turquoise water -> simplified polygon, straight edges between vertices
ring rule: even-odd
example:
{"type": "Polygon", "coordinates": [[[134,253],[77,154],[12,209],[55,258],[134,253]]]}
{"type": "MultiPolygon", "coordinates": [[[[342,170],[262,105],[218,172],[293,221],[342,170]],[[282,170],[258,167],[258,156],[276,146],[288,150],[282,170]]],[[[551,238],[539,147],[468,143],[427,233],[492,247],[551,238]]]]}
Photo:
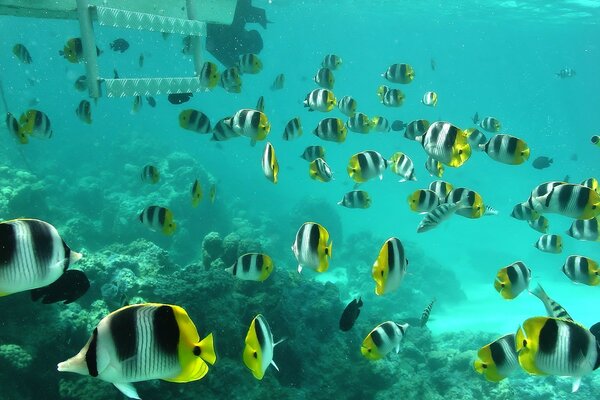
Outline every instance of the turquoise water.
{"type": "MultiPolygon", "coordinates": [[[[220,360],[201,382],[178,385],[156,381],[137,385],[143,398],[324,398],[330,394],[346,399],[393,398],[412,389],[411,398],[532,398],[562,398],[570,392],[569,379],[512,377],[495,387],[469,368],[475,351],[498,336],[514,331],[524,319],[544,313],[540,300],[526,293],[505,302],[492,287],[497,270],[520,259],[532,270],[533,278],[580,323],[588,327],[600,320],[596,307],[599,288],[572,284],[559,269],[568,255],[577,254],[600,260],[599,242],[579,242],[565,234],[573,219],[550,214],[550,233],[562,234],[565,242],[562,255],[544,254],[532,246],[540,235],[510,215],[513,205],[526,199],[536,184],[569,176],[572,183],[600,175],[600,154],[589,138],[598,133],[600,38],[599,1],[513,2],[424,2],[254,1],[268,12],[268,29],[252,25],[263,35],[262,72],[244,76],[242,94],[227,93],[221,88],[195,94],[190,102],[175,106],[159,95],[154,110],[145,103],[139,113],[131,114],[132,98],[100,99],[92,108],[92,125],[83,124],[73,112],[85,95],[74,90],[73,83],[84,71],[83,64],[70,64],[57,54],[68,38],[79,36],[78,22],[0,16],[0,75],[10,112],[17,115],[32,107],[44,111],[52,121],[54,137],[19,146],[1,126],[1,219],[38,218],[54,224],[70,247],[91,260],[81,265],[92,281],[90,292],[77,302],[83,313],[93,309],[86,323],[74,320],[74,306],[35,304],[23,293],[0,299],[0,344],[17,344],[33,357],[23,368],[0,362],[0,379],[8,385],[1,398],[81,398],[85,392],[103,400],[122,396],[111,385],[90,378],[55,372],[55,364],[77,353],[100,318],[119,307],[119,299],[102,297],[101,289],[121,267],[113,260],[125,254],[133,264],[164,262],[146,275],[131,266],[140,282],[131,284],[126,297],[185,306],[202,335],[214,331],[220,360]],[[531,148],[531,160],[520,166],[503,165],[476,151],[462,168],[447,168],[442,180],[477,191],[500,215],[473,220],[454,217],[429,233],[415,233],[422,216],[408,209],[406,196],[436,180],[423,168],[426,156],[420,145],[395,132],[361,135],[350,131],[344,144],[323,142],[310,132],[325,115],[346,118],[336,109],[328,115],[308,111],[301,105],[307,93],[316,87],[312,80],[325,54],[340,54],[344,65],[335,73],[335,95],[356,97],[361,112],[407,122],[418,118],[449,121],[462,128],[470,128],[472,114],[492,115],[502,120],[502,131],[525,139],[531,148]],[[178,127],[178,114],[187,107],[202,110],[213,122],[242,108],[253,107],[262,94],[272,129],[268,140],[274,145],[281,170],[277,186],[264,178],[260,162],[264,145],[251,146],[246,138],[217,143],[178,127]],[[203,270],[202,242],[211,231],[225,237],[233,232],[273,257],[277,267],[269,282],[233,284],[231,276],[203,270]],[[335,205],[354,184],[344,171],[350,155],[365,150],[377,150],[386,157],[401,150],[415,161],[417,181],[401,183],[391,171],[360,186],[374,199],[369,210],[347,209],[335,205]],[[437,298],[426,332],[409,330],[400,355],[390,354],[383,362],[367,362],[360,354],[360,342],[382,321],[417,317],[432,298],[437,298]],[[276,339],[289,336],[274,352],[280,373],[269,367],[264,381],[255,381],[242,362],[243,337],[254,314],[265,313],[276,339]],[[298,228],[305,221],[319,222],[329,230],[334,246],[328,273],[303,272],[301,279],[295,276],[296,262],[290,248],[298,228]],[[407,247],[408,273],[399,290],[381,297],[374,296],[370,269],[384,241],[395,235],[407,247]],[[396,109],[383,107],[375,94],[387,66],[399,62],[411,63],[417,75],[411,85],[398,85],[407,96],[403,106],[396,109]],[[172,238],[151,231],[137,221],[139,211],[153,203],[172,208],[178,227],[172,238]],[[307,163],[299,157],[306,145],[324,145],[335,179],[327,184],[309,179],[307,163]],[[365,305],[353,331],[342,335],[336,323],[347,301],[362,294],[365,305]],[[289,143],[280,139],[287,120],[299,115],[305,135],[289,143]],[[162,178],[157,185],[147,185],[138,179],[143,165],[158,165],[162,178]],[[189,188],[196,177],[203,183],[204,200],[196,210],[190,207],[189,188]],[[16,42],[27,45],[34,64],[21,65],[10,50],[16,42]],[[440,379],[441,370],[449,373],[445,386],[428,393],[414,388],[440,379]],[[440,100],[435,108],[424,107],[419,100],[427,90],[437,91],[440,100]],[[555,159],[551,168],[535,170],[530,162],[542,155],[555,159]],[[269,88],[278,73],[286,74],[285,89],[273,92],[269,88]],[[575,68],[577,76],[560,80],[555,74],[564,68],[575,68]],[[217,183],[216,203],[207,201],[210,182],[217,183]],[[188,290],[169,283],[171,274],[188,290]],[[45,390],[26,387],[33,379],[45,390]],[[64,385],[80,385],[68,392],[64,385]]],[[[181,51],[180,37],[95,26],[101,76],[111,77],[115,68],[121,77],[191,76],[194,64],[181,51]],[[124,37],[131,47],[123,54],[110,51],[109,42],[124,37]],[[142,69],[137,65],[140,53],[146,58],[142,69]]],[[[585,379],[578,398],[589,398],[600,389],[598,372],[585,379]]]]}

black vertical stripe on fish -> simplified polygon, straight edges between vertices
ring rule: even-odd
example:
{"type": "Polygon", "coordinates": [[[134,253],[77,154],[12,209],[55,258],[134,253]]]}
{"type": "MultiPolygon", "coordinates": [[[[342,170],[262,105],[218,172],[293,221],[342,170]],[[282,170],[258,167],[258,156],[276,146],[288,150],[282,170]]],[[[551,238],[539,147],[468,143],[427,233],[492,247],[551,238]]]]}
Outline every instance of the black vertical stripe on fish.
{"type": "MultiPolygon", "coordinates": [[[[572,185],[566,185],[568,186],[563,186],[559,189],[555,189],[553,190],[558,190],[558,200],[557,198],[559,208],[560,210],[564,210],[565,206],[567,206],[572,198],[573,194],[573,191],[576,186],[572,185]]],[[[554,194],[552,192],[551,196],[554,194]]]]}
{"type": "Polygon", "coordinates": [[[502,346],[501,341],[493,341],[489,346],[489,347],[491,354],[492,359],[497,366],[501,366],[505,364],[506,360],[506,355],[502,346]]]}
{"type": "Polygon", "coordinates": [[[242,263],[242,268],[243,272],[249,273],[252,261],[252,256],[245,256],[247,257],[243,257],[242,260],[241,265],[242,263]]]}
{"type": "Polygon", "coordinates": [[[235,277],[237,274],[238,263],[236,263],[238,262],[234,263],[233,267],[233,271],[232,272],[235,277]]]}
{"type": "Polygon", "coordinates": [[[13,260],[16,253],[16,235],[15,228],[13,224],[7,223],[0,223],[0,268],[5,267],[9,267],[13,260]]]}
{"type": "Polygon", "coordinates": [[[86,365],[90,376],[94,377],[98,377],[97,360],[97,345],[98,331],[96,327],[92,334],[92,336],[87,350],[85,356],[86,365]]]}
{"type": "Polygon", "coordinates": [[[586,330],[577,325],[567,324],[568,330],[569,345],[568,350],[568,355],[569,365],[578,364],[580,363],[582,358],[584,359],[588,356],[589,338],[587,334],[586,335],[586,330]]]}
{"type": "Polygon", "coordinates": [[[493,140],[492,145],[492,149],[493,153],[498,154],[500,153],[501,149],[502,141],[500,136],[497,136],[492,139],[493,140]]]}
{"type": "Polygon", "coordinates": [[[172,307],[165,305],[156,308],[153,314],[153,331],[157,346],[163,354],[175,355],[178,354],[178,349],[180,330],[172,307]]]}
{"type": "Polygon", "coordinates": [[[400,334],[403,335],[404,335],[405,331],[405,327],[400,324],[396,323],[396,325],[400,331],[400,334]]]}
{"type": "Polygon", "coordinates": [[[258,254],[257,256],[256,254],[256,267],[257,271],[261,272],[263,269],[264,262],[264,258],[262,254],[258,254]]]}
{"type": "Polygon", "coordinates": [[[255,321],[255,332],[259,346],[261,350],[265,349],[266,343],[266,337],[265,337],[263,329],[266,328],[262,325],[262,321],[261,318],[257,317],[255,321]]]}
{"type": "Polygon", "coordinates": [[[158,219],[159,217],[159,224],[162,228],[165,224],[166,212],[166,210],[164,207],[160,207],[159,210],[158,219]]]}
{"type": "Polygon", "coordinates": [[[152,224],[154,220],[154,215],[157,209],[157,207],[155,206],[151,206],[147,208],[147,213],[146,218],[147,216],[147,221],[151,223],[152,224]]]}
{"type": "Polygon", "coordinates": [[[393,327],[392,324],[386,323],[384,324],[382,324],[381,327],[387,336],[388,338],[392,338],[395,336],[395,332],[393,327]]]}
{"type": "Polygon", "coordinates": [[[130,307],[121,310],[111,316],[109,326],[111,337],[113,341],[117,355],[117,359],[120,361],[124,361],[135,356],[137,347],[136,324],[137,314],[139,307],[130,307]]]}
{"type": "Polygon", "coordinates": [[[64,241],[62,241],[62,243],[64,254],[63,267],[63,271],[67,271],[68,268],[70,264],[71,251],[70,249],[64,241]]]}
{"type": "Polygon", "coordinates": [[[585,189],[584,187],[574,186],[574,191],[576,187],[577,189],[577,197],[576,201],[577,205],[577,210],[584,210],[588,202],[591,189],[585,189]]]}
{"type": "Polygon", "coordinates": [[[395,261],[396,257],[395,250],[395,240],[391,240],[387,241],[387,245],[388,259],[387,258],[388,266],[388,274],[391,274],[395,269],[395,261]]]}
{"type": "Polygon", "coordinates": [[[556,320],[552,319],[547,319],[544,324],[539,333],[539,351],[546,354],[553,354],[555,351],[558,344],[558,330],[559,328],[556,320]]]}
{"type": "Polygon", "coordinates": [[[509,280],[512,284],[516,283],[519,279],[519,275],[517,271],[518,264],[512,267],[508,267],[506,270],[509,280]]]}
{"type": "Polygon", "coordinates": [[[260,113],[258,112],[253,112],[251,116],[251,126],[255,128],[259,126],[260,122],[260,113]]]}
{"type": "Polygon", "coordinates": [[[515,155],[516,150],[518,142],[517,138],[513,137],[508,137],[507,149],[507,153],[510,155],[515,155]]]}
{"type": "Polygon", "coordinates": [[[26,224],[29,228],[30,235],[33,253],[37,261],[35,265],[49,264],[52,260],[54,245],[53,237],[48,226],[40,221],[34,220],[25,220],[26,224]]]}
{"type": "MultiPolygon", "coordinates": [[[[380,333],[378,329],[375,329],[371,334],[371,338],[376,347],[379,348],[383,345],[384,341],[384,340],[380,333]]],[[[385,326],[385,324],[381,325],[384,326],[385,326]]]]}
{"type": "Polygon", "coordinates": [[[557,247],[558,237],[557,235],[551,235],[550,238],[550,245],[552,248],[556,248],[557,247]]]}
{"type": "Polygon", "coordinates": [[[319,242],[320,236],[319,227],[315,224],[310,224],[307,229],[310,229],[309,238],[308,248],[311,252],[314,251],[318,251],[319,242]]]}

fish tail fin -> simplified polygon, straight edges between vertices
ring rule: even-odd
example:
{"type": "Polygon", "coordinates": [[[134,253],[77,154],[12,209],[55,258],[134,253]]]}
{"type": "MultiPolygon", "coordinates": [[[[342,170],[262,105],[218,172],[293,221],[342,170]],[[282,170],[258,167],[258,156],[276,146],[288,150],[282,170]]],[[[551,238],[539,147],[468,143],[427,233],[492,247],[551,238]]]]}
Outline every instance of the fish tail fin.
{"type": "Polygon", "coordinates": [[[214,341],[212,333],[211,333],[200,341],[196,346],[200,351],[199,356],[205,361],[212,365],[217,361],[217,357],[214,346],[214,341]]]}

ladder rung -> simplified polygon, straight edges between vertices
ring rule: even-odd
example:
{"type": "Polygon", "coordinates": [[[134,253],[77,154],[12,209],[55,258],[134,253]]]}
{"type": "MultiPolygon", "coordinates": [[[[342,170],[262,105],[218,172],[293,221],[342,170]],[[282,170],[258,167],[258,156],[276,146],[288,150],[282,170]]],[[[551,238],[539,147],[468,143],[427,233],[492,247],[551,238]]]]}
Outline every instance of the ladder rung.
{"type": "Polygon", "coordinates": [[[100,25],[124,28],[175,33],[183,35],[190,35],[201,36],[205,34],[206,30],[206,23],[203,22],[170,17],[161,16],[153,14],[129,11],[106,7],[98,6],[95,7],[98,21],[100,25]]]}
{"type": "Polygon", "coordinates": [[[144,96],[177,93],[181,93],[198,92],[206,89],[201,86],[199,78],[195,77],[177,77],[175,78],[140,78],[118,79],[102,79],[106,86],[106,92],[108,97],[144,96]]]}

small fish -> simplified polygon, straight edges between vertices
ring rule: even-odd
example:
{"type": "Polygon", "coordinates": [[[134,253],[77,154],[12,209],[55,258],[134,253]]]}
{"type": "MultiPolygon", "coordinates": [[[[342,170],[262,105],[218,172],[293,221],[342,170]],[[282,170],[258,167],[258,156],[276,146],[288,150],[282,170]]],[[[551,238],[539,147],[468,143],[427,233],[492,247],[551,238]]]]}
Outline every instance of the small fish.
{"type": "Polygon", "coordinates": [[[179,117],[179,124],[181,128],[194,132],[202,134],[207,134],[212,132],[211,125],[209,118],[205,114],[200,111],[192,109],[187,109],[180,112],[179,117]]]}
{"type": "Polygon", "coordinates": [[[120,79],[118,71],[115,69],[113,69],[113,75],[114,75],[113,79],[120,79]]]}
{"type": "Polygon", "coordinates": [[[545,156],[541,156],[537,158],[532,162],[532,166],[537,169],[542,169],[550,167],[553,162],[553,159],[545,156]]]}
{"type": "Polygon", "coordinates": [[[600,147],[600,137],[599,135],[595,135],[591,137],[591,142],[592,144],[597,146],[600,147]]]}
{"type": "Polygon", "coordinates": [[[405,95],[400,89],[390,88],[384,85],[383,85],[378,88],[377,94],[380,99],[380,101],[384,106],[391,107],[399,107],[403,105],[405,99],[405,95]]]}
{"type": "Polygon", "coordinates": [[[240,93],[242,88],[242,82],[240,73],[238,67],[232,67],[223,71],[221,75],[219,84],[228,92],[233,93],[240,93]]]}
{"type": "Polygon", "coordinates": [[[437,105],[438,97],[437,93],[432,91],[428,91],[423,95],[422,100],[421,100],[424,105],[434,107],[437,105]]]}
{"type": "Polygon", "coordinates": [[[549,228],[549,220],[545,217],[540,215],[537,219],[533,220],[527,220],[529,226],[533,229],[541,233],[545,234],[548,232],[549,228]]]}
{"type": "Polygon", "coordinates": [[[5,122],[8,130],[11,135],[18,140],[20,144],[27,144],[29,141],[27,134],[23,131],[19,125],[19,123],[15,117],[11,113],[7,113],[5,122]]]}
{"type": "Polygon", "coordinates": [[[252,321],[245,339],[245,347],[243,353],[243,359],[244,363],[256,379],[261,380],[264,376],[266,370],[271,364],[277,371],[279,369],[273,360],[274,347],[285,339],[275,342],[269,325],[264,317],[259,313],[252,321]]]}
{"type": "Polygon", "coordinates": [[[530,150],[526,142],[514,136],[503,134],[495,134],[486,144],[478,146],[493,160],[506,164],[513,165],[518,165],[527,161],[530,155],[530,150]]]}
{"type": "Polygon", "coordinates": [[[148,207],[141,212],[139,216],[139,221],[153,230],[159,231],[168,236],[172,235],[175,232],[176,224],[173,219],[173,212],[167,208],[153,205],[148,207]]]}
{"type": "Polygon", "coordinates": [[[160,174],[158,168],[153,165],[147,165],[143,167],[141,175],[141,179],[143,182],[147,182],[153,184],[155,184],[159,182],[160,178],[160,174]]]}
{"type": "Polygon", "coordinates": [[[586,186],[575,184],[564,183],[552,188],[550,192],[542,196],[534,197],[532,195],[531,202],[535,210],[541,213],[553,213],[560,214],[567,217],[578,219],[591,219],[600,215],[600,195],[592,189],[586,186]]]}
{"type": "Polygon", "coordinates": [[[142,98],[140,95],[136,95],[134,98],[133,104],[132,107],[132,113],[137,113],[141,109],[143,102],[142,103],[142,98]]]}
{"type": "Polygon", "coordinates": [[[562,270],[565,275],[572,281],[576,283],[580,283],[591,286],[595,286],[600,285],[600,268],[597,262],[588,257],[571,255],[567,259],[563,265],[562,270]]]}
{"type": "Polygon", "coordinates": [[[335,96],[330,90],[326,89],[315,89],[308,94],[303,102],[304,106],[309,108],[309,111],[315,111],[328,112],[332,110],[337,104],[335,96]]]}
{"type": "Polygon", "coordinates": [[[544,252],[558,254],[562,252],[563,244],[562,237],[558,235],[553,235],[543,234],[534,245],[537,249],[544,252]]]}
{"type": "Polygon", "coordinates": [[[189,101],[192,96],[193,98],[193,93],[173,93],[168,95],[168,101],[172,104],[181,104],[189,101]]]}
{"type": "Polygon", "coordinates": [[[596,178],[589,178],[579,183],[583,186],[585,186],[591,189],[600,194],[600,184],[596,178]]]}
{"type": "Polygon", "coordinates": [[[531,270],[525,266],[524,262],[518,261],[503,268],[498,271],[497,276],[494,282],[494,286],[504,299],[510,300],[515,298],[522,292],[528,288],[531,278],[531,270]]]}
{"type": "Polygon", "coordinates": [[[434,71],[436,70],[436,61],[432,58],[430,61],[430,66],[433,72],[434,71]]]}
{"type": "Polygon", "coordinates": [[[528,202],[521,202],[523,203],[516,204],[513,208],[511,213],[511,217],[520,220],[529,221],[533,221],[537,220],[540,216],[540,214],[532,208],[530,206],[528,202]]]}
{"type": "Polygon", "coordinates": [[[263,66],[262,62],[258,56],[258,55],[250,53],[251,54],[245,54],[241,55],[238,64],[241,73],[257,74],[262,70],[263,66]]]}
{"type": "MultiPolygon", "coordinates": [[[[472,190],[465,188],[453,188],[451,192],[447,196],[445,200],[446,203],[455,203],[462,202],[462,207],[457,210],[455,213],[464,217],[474,219],[482,217],[486,211],[486,207],[484,205],[483,200],[480,194],[472,190]]],[[[491,209],[489,212],[493,214],[495,210],[491,209]]]]}
{"type": "MultiPolygon", "coordinates": [[[[78,63],[82,61],[84,57],[83,54],[83,48],[81,38],[70,38],[66,43],[63,50],[59,51],[59,55],[63,57],[68,61],[72,63],[78,63]]],[[[101,51],[96,47],[97,56],[101,54],[101,51]]]]}
{"type": "Polygon", "coordinates": [[[400,348],[400,344],[402,341],[409,326],[408,324],[399,324],[392,321],[386,321],[374,328],[363,341],[361,348],[361,352],[363,356],[370,360],[378,360],[383,358],[394,349],[397,354],[400,348]]]}
{"type": "Polygon", "coordinates": [[[312,179],[317,180],[323,182],[330,182],[333,178],[333,174],[331,169],[324,159],[320,158],[317,158],[309,164],[309,175],[312,179]]]}
{"type": "Polygon", "coordinates": [[[372,202],[370,195],[365,191],[359,190],[355,190],[345,194],[342,200],[336,204],[343,206],[347,208],[358,208],[365,209],[370,207],[372,202]]]}
{"type": "Polygon", "coordinates": [[[592,219],[582,220],[577,220],[572,223],[567,233],[570,236],[578,240],[591,241],[600,241],[600,217],[590,218],[592,219]]]}
{"type": "Polygon", "coordinates": [[[18,58],[21,63],[26,64],[30,64],[32,63],[32,59],[30,54],[28,50],[24,45],[19,43],[14,45],[12,51],[14,55],[18,58]]]}
{"type": "Polygon", "coordinates": [[[439,121],[431,124],[425,134],[416,137],[415,140],[422,144],[424,150],[430,157],[448,166],[457,168],[463,165],[471,156],[471,148],[468,143],[466,133],[455,126],[448,122],[439,121]]]}
{"type": "Polygon", "coordinates": [[[295,117],[289,121],[286,125],[282,136],[283,140],[289,141],[302,136],[303,132],[301,121],[299,117],[295,117]]]}
{"type": "Polygon", "coordinates": [[[467,140],[472,149],[478,151],[482,151],[480,145],[484,145],[488,140],[484,133],[479,130],[480,129],[474,128],[470,128],[465,130],[467,136],[467,140]]]}
{"type": "Polygon", "coordinates": [[[323,140],[341,143],[345,141],[347,134],[347,130],[346,126],[343,121],[339,118],[325,118],[318,123],[317,127],[313,130],[313,134],[323,140]]]}
{"type": "Polygon", "coordinates": [[[426,170],[430,173],[431,176],[434,176],[440,178],[443,176],[445,169],[443,164],[435,159],[429,156],[428,155],[425,165],[426,170]]]}
{"type": "Polygon", "coordinates": [[[220,80],[220,75],[218,71],[218,68],[216,64],[208,61],[205,61],[201,69],[200,74],[198,77],[200,82],[200,86],[206,90],[210,90],[214,88],[218,84],[220,80]]]}
{"type": "Polygon", "coordinates": [[[370,150],[357,153],[351,156],[348,163],[347,168],[348,175],[357,183],[362,183],[378,176],[381,181],[383,178],[383,173],[389,164],[389,163],[380,153],[370,150]]]}
{"type": "Polygon", "coordinates": [[[265,177],[270,181],[275,184],[277,184],[278,180],[279,165],[277,159],[274,148],[270,142],[267,142],[264,149],[262,159],[262,167],[265,177]]]}
{"type": "Polygon", "coordinates": [[[241,255],[232,266],[225,269],[235,277],[242,280],[262,282],[268,278],[275,268],[273,261],[268,254],[252,253],[241,255]]]}
{"type": "Polygon", "coordinates": [[[150,107],[155,108],[157,103],[156,102],[155,98],[151,96],[147,96],[145,97],[146,101],[150,107]]]}
{"type": "Polygon", "coordinates": [[[328,231],[318,223],[310,222],[306,222],[300,228],[295,236],[295,240],[291,248],[298,262],[298,272],[301,273],[302,269],[306,267],[314,270],[318,272],[326,272],[329,266],[329,260],[332,255],[332,243],[330,239],[328,231]]]}
{"type": "Polygon", "coordinates": [[[274,81],[271,86],[271,90],[273,90],[274,91],[283,89],[285,81],[285,77],[284,74],[280,74],[278,75],[277,75],[274,81]]]}
{"type": "Polygon", "coordinates": [[[129,47],[129,44],[125,39],[119,38],[110,43],[110,47],[113,51],[122,53],[126,51],[129,47]]]}
{"type": "Polygon", "coordinates": [[[392,122],[391,127],[392,130],[398,132],[396,131],[400,131],[406,128],[408,126],[403,121],[399,120],[396,120],[392,122]]]}
{"type": "Polygon", "coordinates": [[[493,117],[486,117],[480,121],[479,126],[483,129],[489,132],[493,133],[497,133],[501,128],[501,124],[499,120],[497,118],[493,117]]]}
{"type": "Polygon", "coordinates": [[[422,213],[427,213],[439,206],[442,202],[438,196],[433,190],[425,189],[419,189],[414,192],[408,196],[407,201],[409,206],[412,211],[422,213]]]}
{"type": "MultiPolygon", "coordinates": [[[[182,38],[182,53],[185,55],[192,55],[193,53],[193,37],[192,35],[188,35],[182,38]]],[[[162,39],[166,39],[164,35],[162,39]]]]}
{"type": "Polygon", "coordinates": [[[477,125],[479,122],[480,121],[478,112],[476,112],[471,119],[472,119],[473,123],[477,125]]]}
{"type": "Polygon", "coordinates": [[[270,131],[271,125],[266,115],[261,111],[250,109],[241,109],[230,119],[229,123],[231,127],[236,134],[250,138],[252,143],[263,140],[266,138],[270,131]]]}
{"type": "Polygon", "coordinates": [[[142,52],[139,56],[138,60],[138,64],[140,68],[143,68],[144,64],[144,62],[145,58],[143,53],[142,52]]]}
{"type": "Polygon", "coordinates": [[[399,182],[412,181],[416,181],[417,179],[415,175],[414,166],[413,162],[408,155],[401,152],[395,152],[391,157],[389,161],[391,170],[396,174],[403,178],[399,182]]]}
{"type": "Polygon", "coordinates": [[[412,121],[407,125],[405,130],[404,137],[410,140],[416,140],[416,137],[425,134],[429,128],[430,124],[427,120],[419,119],[421,120],[416,120],[412,121]]]}
{"type": "Polygon", "coordinates": [[[325,149],[321,146],[308,146],[300,156],[302,158],[309,162],[311,162],[318,158],[323,158],[324,160],[325,154],[325,149]]]}
{"type": "Polygon", "coordinates": [[[459,209],[464,206],[460,203],[445,203],[441,204],[426,214],[424,218],[420,223],[417,228],[417,233],[420,233],[428,231],[436,227],[441,223],[449,218],[459,209]]]}
{"type": "Polygon", "coordinates": [[[328,68],[332,70],[336,70],[340,67],[342,63],[342,59],[338,56],[334,54],[329,54],[324,57],[324,58],[321,64],[323,68],[328,68]]]}
{"type": "Polygon", "coordinates": [[[50,119],[46,114],[41,111],[33,109],[29,109],[19,117],[20,129],[20,133],[44,139],[50,139],[53,135],[50,119]]]}
{"type": "Polygon", "coordinates": [[[365,134],[370,132],[373,125],[371,121],[367,115],[361,112],[357,112],[351,117],[347,120],[346,125],[350,131],[365,134]]]}
{"type": "Polygon", "coordinates": [[[153,303],[142,303],[123,307],[111,313],[100,321],[86,344],[77,355],[58,364],[58,371],[89,375],[114,384],[116,388],[129,398],[140,399],[133,382],[161,379],[181,383],[194,381],[203,378],[209,370],[207,363],[213,365],[216,361],[212,333],[200,340],[197,329],[185,310],[181,306],[153,303]]]}
{"type": "Polygon", "coordinates": [[[263,112],[264,112],[265,105],[264,104],[264,96],[260,96],[257,101],[256,108],[256,110],[263,112]]]}
{"type": "Polygon", "coordinates": [[[212,183],[209,190],[209,199],[212,205],[215,201],[217,196],[217,185],[214,183],[212,183]]]}
{"type": "Polygon", "coordinates": [[[78,77],[74,84],[75,89],[78,91],[82,92],[87,90],[88,88],[87,83],[87,79],[86,75],[82,75],[78,77]]]}
{"type": "Polygon", "coordinates": [[[537,297],[542,301],[545,307],[547,313],[549,317],[559,318],[568,320],[573,321],[572,317],[569,314],[562,306],[555,301],[549,297],[540,284],[538,284],[536,288],[529,292],[537,297]]]}
{"type": "Polygon", "coordinates": [[[343,96],[338,103],[338,109],[344,114],[349,117],[351,117],[355,114],[357,107],[357,101],[353,98],[350,96],[343,96]]]}
{"type": "Polygon", "coordinates": [[[437,196],[441,202],[445,202],[448,195],[453,189],[453,185],[447,182],[441,180],[437,180],[430,183],[428,189],[434,192],[437,196]]]}
{"type": "Polygon", "coordinates": [[[564,68],[559,71],[560,72],[555,73],[556,76],[562,79],[566,78],[570,78],[575,76],[576,75],[576,71],[574,69],[570,68],[564,68]]]}
{"type": "Polygon", "coordinates": [[[198,179],[196,179],[193,184],[192,187],[191,191],[192,205],[194,208],[198,206],[202,200],[203,198],[203,193],[201,185],[198,179]]]}
{"type": "Polygon", "coordinates": [[[388,120],[384,117],[378,116],[376,116],[371,119],[371,124],[374,130],[378,132],[389,132],[390,130],[390,124],[388,120]]]}
{"type": "Polygon", "coordinates": [[[487,381],[494,382],[498,382],[510,375],[519,368],[518,357],[516,351],[515,338],[515,334],[513,333],[501,337],[479,349],[477,354],[477,358],[473,364],[475,371],[484,376],[487,381]]]}
{"type": "Polygon", "coordinates": [[[406,257],[404,247],[399,239],[392,237],[385,241],[381,248],[378,256],[372,267],[372,277],[376,284],[375,293],[379,296],[392,292],[398,289],[405,275],[408,264],[408,260],[406,257]]]}
{"type": "Polygon", "coordinates": [[[421,316],[420,321],[420,326],[421,328],[425,327],[429,319],[432,308],[436,300],[434,299],[433,299],[424,310],[421,316]]]}
{"type": "Polygon", "coordinates": [[[82,121],[88,124],[92,123],[91,109],[91,105],[89,101],[87,100],[82,100],[79,104],[77,108],[76,107],[75,112],[78,118],[82,121]]]}
{"type": "Polygon", "coordinates": [[[227,117],[218,121],[214,127],[212,133],[211,141],[223,141],[228,140],[232,138],[240,137],[240,135],[233,130],[230,124],[231,117],[227,117]]]}
{"type": "Polygon", "coordinates": [[[335,82],[335,78],[333,73],[331,69],[324,67],[319,69],[316,74],[314,78],[314,82],[321,87],[326,89],[333,90],[335,82]]]}
{"type": "Polygon", "coordinates": [[[345,332],[350,330],[352,328],[360,313],[360,308],[364,305],[360,297],[351,301],[345,308],[340,318],[339,325],[340,330],[345,332]]]}
{"type": "Polygon", "coordinates": [[[383,77],[389,81],[395,83],[407,84],[412,82],[414,78],[415,74],[414,70],[412,66],[408,64],[394,64],[389,66],[387,70],[381,75],[383,77]]]}

